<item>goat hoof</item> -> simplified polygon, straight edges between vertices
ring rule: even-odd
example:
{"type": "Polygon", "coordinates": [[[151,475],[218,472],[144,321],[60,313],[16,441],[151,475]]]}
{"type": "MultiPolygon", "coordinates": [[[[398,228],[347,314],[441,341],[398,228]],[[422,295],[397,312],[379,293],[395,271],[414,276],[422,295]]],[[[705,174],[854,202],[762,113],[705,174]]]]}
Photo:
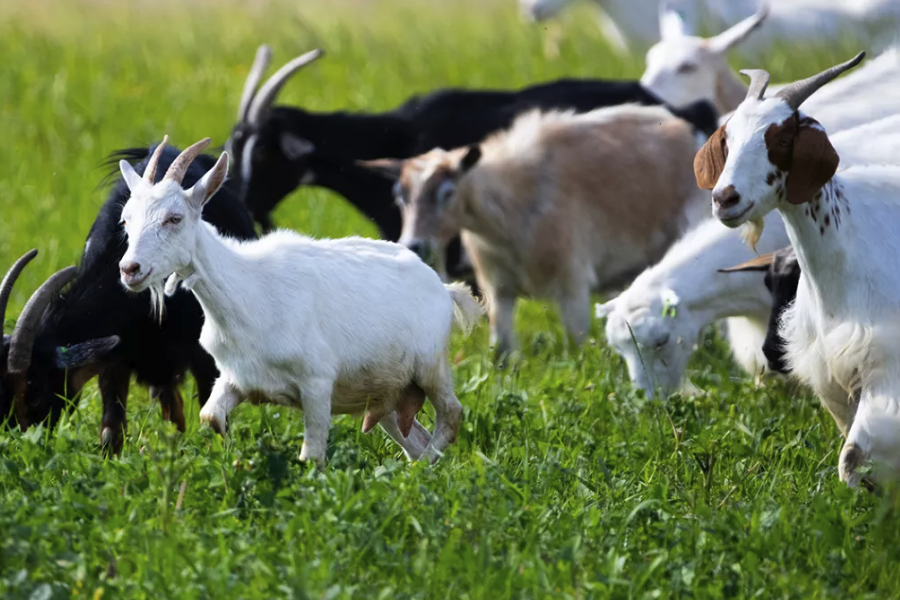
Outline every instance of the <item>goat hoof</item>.
{"type": "Polygon", "coordinates": [[[221,419],[214,415],[206,414],[206,415],[201,412],[200,417],[201,423],[206,425],[213,429],[218,434],[224,437],[228,432],[228,428],[227,419],[221,419]]]}
{"type": "Polygon", "coordinates": [[[857,469],[864,464],[866,458],[864,452],[859,446],[854,443],[845,444],[841,452],[839,466],[839,474],[840,480],[846,483],[849,487],[853,488],[858,487],[860,480],[860,475],[857,469]]]}
{"type": "Polygon", "coordinates": [[[119,455],[121,452],[123,444],[122,436],[116,434],[112,427],[103,427],[101,431],[100,440],[100,444],[104,454],[107,455],[119,455]]]}

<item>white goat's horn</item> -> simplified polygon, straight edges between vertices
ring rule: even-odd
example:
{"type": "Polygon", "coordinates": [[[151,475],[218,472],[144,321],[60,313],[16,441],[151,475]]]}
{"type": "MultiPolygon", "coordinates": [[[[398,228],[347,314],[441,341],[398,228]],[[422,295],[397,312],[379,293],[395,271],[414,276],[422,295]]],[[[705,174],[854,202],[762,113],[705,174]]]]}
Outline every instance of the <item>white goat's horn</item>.
{"type": "Polygon", "coordinates": [[[745,99],[753,98],[758,100],[762,100],[770,79],[769,72],[759,69],[748,69],[746,70],[741,70],[740,73],[750,78],[751,82],[745,99]]]}
{"type": "Polygon", "coordinates": [[[830,68],[818,74],[785,86],[778,92],[777,97],[784,99],[791,108],[796,111],[816,91],[846,71],[856,66],[862,61],[867,53],[861,52],[856,56],[848,61],[830,68]]]}
{"type": "Polygon", "coordinates": [[[267,45],[263,45],[258,48],[255,59],[245,82],[239,106],[237,118],[239,123],[245,122],[248,116],[250,106],[260,82],[271,61],[272,55],[271,48],[267,45]]]}
{"type": "Polygon", "coordinates": [[[251,124],[257,124],[263,113],[268,109],[283,86],[290,77],[299,70],[322,56],[324,52],[320,49],[316,49],[294,59],[287,63],[265,82],[253,99],[247,115],[247,122],[251,124]]]}
{"type": "Polygon", "coordinates": [[[143,180],[151,185],[155,183],[156,176],[159,160],[168,141],[168,136],[164,135],[162,141],[157,145],[144,171],[143,180]]]}
{"type": "Polygon", "coordinates": [[[38,253],[38,249],[33,249],[18,259],[5,275],[0,286],[0,338],[4,333],[4,324],[8,302],[14,285],[18,277],[27,265],[38,253]]]}
{"type": "Polygon", "coordinates": [[[204,138],[182,151],[172,164],[167,171],[164,179],[174,181],[179,184],[182,184],[185,175],[191,164],[196,158],[211,142],[211,138],[204,138]]]}

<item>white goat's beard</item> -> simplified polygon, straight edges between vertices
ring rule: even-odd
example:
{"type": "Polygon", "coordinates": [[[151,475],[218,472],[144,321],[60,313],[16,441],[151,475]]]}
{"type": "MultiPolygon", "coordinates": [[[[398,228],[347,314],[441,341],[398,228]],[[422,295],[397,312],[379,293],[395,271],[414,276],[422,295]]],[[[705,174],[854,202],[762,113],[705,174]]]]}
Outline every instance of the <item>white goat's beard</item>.
{"type": "Polygon", "coordinates": [[[158,319],[159,323],[162,324],[165,314],[165,300],[166,296],[163,282],[158,282],[150,285],[148,289],[149,289],[151,297],[151,313],[153,317],[158,319]]]}
{"type": "Polygon", "coordinates": [[[756,246],[764,230],[764,219],[761,217],[754,217],[747,221],[740,232],[743,242],[748,245],[756,252],[756,246]]]}

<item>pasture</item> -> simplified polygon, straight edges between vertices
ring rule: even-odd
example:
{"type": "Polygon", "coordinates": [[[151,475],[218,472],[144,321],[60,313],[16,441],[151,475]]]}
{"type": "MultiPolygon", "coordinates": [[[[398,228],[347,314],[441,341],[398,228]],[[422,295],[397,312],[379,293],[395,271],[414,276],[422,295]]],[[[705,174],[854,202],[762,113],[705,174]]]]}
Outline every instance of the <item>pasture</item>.
{"type": "MultiPolygon", "coordinates": [[[[456,390],[465,410],[458,441],[437,465],[409,464],[383,432],[360,433],[361,419],[338,417],[333,426],[325,472],[299,462],[303,414],[278,407],[241,406],[232,414],[228,440],[199,425],[193,382],[184,385],[188,432],[181,436],[137,386],[131,392],[128,436],[122,456],[106,461],[98,450],[99,397],[92,383],[52,435],[43,427],[0,433],[0,598],[415,598],[900,597],[900,496],[891,488],[876,494],[846,488],[835,471],[842,440],[832,419],[813,396],[776,382],[759,387],[732,364],[718,333],[708,331],[691,363],[690,379],[704,393],[651,402],[632,390],[623,364],[606,346],[599,321],[583,349],[566,349],[556,313],[539,301],[521,305],[516,319],[523,352],[510,370],[495,369],[489,358],[486,325],[452,344],[456,390]]],[[[32,246],[42,252],[18,282],[8,315],[18,315],[28,296],[49,274],[76,261],[106,192],[104,158],[115,149],[157,142],[165,132],[181,148],[207,135],[223,145],[234,121],[241,89],[258,44],[272,44],[276,64],[317,46],[327,55],[287,84],[278,101],[317,110],[384,110],[438,86],[511,88],[564,76],[638,78],[644,56],[616,57],[600,36],[587,7],[567,14],[559,58],[544,56],[542,30],[520,22],[513,0],[396,0],[129,2],[98,0],[8,0],[0,5],[0,262],[3,270],[32,246]]],[[[277,224],[317,236],[376,235],[375,229],[339,197],[309,187],[284,200],[274,215],[277,224]]],[[[778,82],[805,76],[853,55],[858,48],[838,44],[823,48],[774,47],[760,65],[778,82]]]]}

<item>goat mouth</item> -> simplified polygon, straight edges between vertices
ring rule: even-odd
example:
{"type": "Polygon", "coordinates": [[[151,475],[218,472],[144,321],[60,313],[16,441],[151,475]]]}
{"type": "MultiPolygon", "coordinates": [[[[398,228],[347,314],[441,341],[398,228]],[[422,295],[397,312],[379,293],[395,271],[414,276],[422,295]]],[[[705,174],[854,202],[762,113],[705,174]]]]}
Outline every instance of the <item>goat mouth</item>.
{"type": "Polygon", "coordinates": [[[122,275],[121,280],[123,284],[129,291],[138,292],[143,291],[147,286],[145,285],[148,281],[154,269],[150,268],[147,272],[137,276],[130,276],[122,275]]]}
{"type": "Polygon", "coordinates": [[[721,222],[727,226],[732,227],[739,225],[743,222],[745,218],[755,206],[755,202],[750,202],[744,210],[735,215],[727,215],[720,212],[719,219],[721,222]]]}

